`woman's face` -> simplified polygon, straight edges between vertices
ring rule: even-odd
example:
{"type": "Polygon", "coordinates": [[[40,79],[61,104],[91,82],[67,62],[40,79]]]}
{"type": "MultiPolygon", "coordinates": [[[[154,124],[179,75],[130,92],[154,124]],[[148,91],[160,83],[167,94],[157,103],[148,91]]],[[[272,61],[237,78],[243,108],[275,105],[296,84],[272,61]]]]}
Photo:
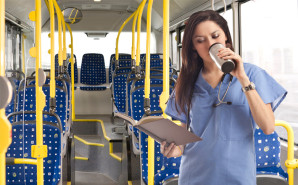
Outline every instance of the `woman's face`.
{"type": "Polygon", "coordinates": [[[216,43],[220,43],[226,46],[226,42],[227,38],[223,30],[215,22],[211,21],[204,21],[197,25],[194,32],[192,39],[193,44],[194,48],[203,60],[204,62],[208,62],[212,61],[209,54],[209,48],[212,44],[216,43]]]}

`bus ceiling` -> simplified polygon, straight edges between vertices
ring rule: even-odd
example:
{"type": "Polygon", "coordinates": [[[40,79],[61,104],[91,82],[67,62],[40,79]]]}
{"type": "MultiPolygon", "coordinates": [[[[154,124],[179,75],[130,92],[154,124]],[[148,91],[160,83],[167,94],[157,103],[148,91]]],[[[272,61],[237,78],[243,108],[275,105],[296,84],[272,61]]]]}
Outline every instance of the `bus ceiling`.
{"type": "MultiPolygon", "coordinates": [[[[73,31],[94,31],[117,32],[122,24],[137,8],[142,0],[103,0],[99,1],[89,0],[90,1],[82,0],[56,0],[62,10],[72,7],[82,10],[83,18],[78,24],[72,25],[73,31]]],[[[211,0],[170,0],[170,30],[173,30],[182,23],[194,12],[211,8],[211,0]]],[[[10,0],[6,2],[6,12],[16,20],[30,29],[34,28],[34,24],[29,20],[28,16],[33,7],[35,6],[34,1],[22,0],[10,0]]],[[[162,19],[163,15],[162,10],[163,4],[162,0],[154,1],[152,9],[152,28],[155,30],[162,31],[162,19]]],[[[49,13],[43,0],[42,0],[42,20],[43,30],[49,29],[49,13]]],[[[230,5],[234,0],[214,0],[214,7],[216,11],[223,8],[225,4],[230,5]]],[[[146,31],[146,12],[143,14],[142,31],[146,31]]],[[[123,31],[131,31],[131,25],[128,24],[123,31]]],[[[147,4],[144,9],[144,13],[147,11],[147,4]]]]}

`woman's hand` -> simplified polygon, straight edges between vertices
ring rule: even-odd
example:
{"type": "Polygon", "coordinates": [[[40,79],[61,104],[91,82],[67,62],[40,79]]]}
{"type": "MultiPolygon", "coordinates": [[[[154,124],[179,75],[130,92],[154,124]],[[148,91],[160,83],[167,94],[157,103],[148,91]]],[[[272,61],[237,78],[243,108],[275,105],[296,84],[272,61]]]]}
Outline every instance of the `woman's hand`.
{"type": "Polygon", "coordinates": [[[240,55],[237,54],[229,48],[222,48],[224,49],[219,49],[218,57],[219,57],[225,60],[230,59],[234,61],[235,61],[236,65],[235,69],[230,73],[232,75],[238,79],[242,85],[242,86],[246,86],[249,84],[249,80],[245,72],[242,59],[240,55]]]}
{"type": "Polygon", "coordinates": [[[182,155],[183,151],[183,149],[181,149],[185,147],[181,146],[177,146],[173,143],[172,143],[168,146],[166,146],[166,141],[163,141],[161,144],[160,149],[161,153],[166,157],[168,158],[175,157],[180,157],[182,155]]]}

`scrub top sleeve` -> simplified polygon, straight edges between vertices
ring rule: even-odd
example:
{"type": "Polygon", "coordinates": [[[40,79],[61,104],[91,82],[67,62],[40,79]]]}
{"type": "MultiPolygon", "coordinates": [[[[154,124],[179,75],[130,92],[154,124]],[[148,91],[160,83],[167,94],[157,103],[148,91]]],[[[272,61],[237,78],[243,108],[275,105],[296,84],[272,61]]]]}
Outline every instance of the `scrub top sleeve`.
{"type": "MultiPolygon", "coordinates": [[[[179,113],[176,108],[175,103],[175,92],[174,90],[168,100],[167,105],[165,112],[166,114],[170,116],[174,119],[181,121],[181,122],[186,124],[187,121],[186,116],[183,112],[179,113]]],[[[179,111],[181,110],[179,106],[177,104],[177,107],[179,111]]]]}
{"type": "Polygon", "coordinates": [[[258,93],[264,102],[266,104],[271,103],[272,109],[274,112],[276,109],[284,99],[287,93],[287,91],[268,74],[265,70],[261,69],[261,70],[257,72],[255,76],[253,77],[252,82],[256,85],[256,89],[258,93]]]}

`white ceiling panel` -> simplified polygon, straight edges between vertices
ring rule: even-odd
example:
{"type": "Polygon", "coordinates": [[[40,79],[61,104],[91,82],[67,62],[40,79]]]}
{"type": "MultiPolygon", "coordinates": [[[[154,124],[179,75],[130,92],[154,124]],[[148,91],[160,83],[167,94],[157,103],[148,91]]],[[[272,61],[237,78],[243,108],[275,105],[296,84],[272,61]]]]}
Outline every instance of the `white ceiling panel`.
{"type": "MultiPolygon", "coordinates": [[[[33,28],[35,27],[34,22],[33,23],[30,19],[29,21],[29,13],[35,9],[35,1],[33,0],[6,0],[5,3],[6,12],[7,12],[12,15],[19,20],[25,23],[33,28]]],[[[42,1],[42,26],[49,18],[49,14],[46,6],[43,0],[42,1]]]]}

